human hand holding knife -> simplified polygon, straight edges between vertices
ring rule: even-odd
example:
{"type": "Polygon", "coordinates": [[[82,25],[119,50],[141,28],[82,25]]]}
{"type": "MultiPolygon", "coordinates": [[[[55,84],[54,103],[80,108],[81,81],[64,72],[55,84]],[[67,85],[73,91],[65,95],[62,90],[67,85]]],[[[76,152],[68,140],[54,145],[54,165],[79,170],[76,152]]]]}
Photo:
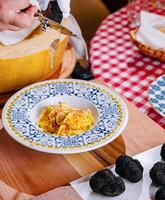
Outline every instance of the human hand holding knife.
{"type": "MultiPolygon", "coordinates": [[[[79,40],[80,38],[75,34],[71,32],[73,31],[71,31],[67,28],[59,23],[44,16],[40,10],[38,9],[34,16],[37,17],[38,17],[38,19],[41,23],[42,31],[46,31],[46,28],[49,27],[59,31],[63,34],[66,35],[78,38],[79,40]]],[[[25,12],[27,9],[32,6],[30,3],[29,7],[21,10],[21,12],[25,12]]]]}

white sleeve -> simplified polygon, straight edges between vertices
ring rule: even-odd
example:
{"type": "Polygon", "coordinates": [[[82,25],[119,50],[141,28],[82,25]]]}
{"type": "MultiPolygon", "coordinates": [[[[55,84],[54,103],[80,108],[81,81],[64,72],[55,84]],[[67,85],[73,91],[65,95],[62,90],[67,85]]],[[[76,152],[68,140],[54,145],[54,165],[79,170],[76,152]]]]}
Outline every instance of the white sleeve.
{"type": "Polygon", "coordinates": [[[30,0],[30,2],[31,4],[37,6],[40,10],[40,6],[38,1],[36,0],[30,0]]]}
{"type": "Polygon", "coordinates": [[[61,11],[62,11],[63,15],[64,19],[65,18],[69,17],[70,13],[70,4],[71,0],[57,0],[59,6],[61,11]]]}
{"type": "Polygon", "coordinates": [[[41,10],[46,10],[50,1],[51,0],[37,0],[40,6],[41,10]]]}

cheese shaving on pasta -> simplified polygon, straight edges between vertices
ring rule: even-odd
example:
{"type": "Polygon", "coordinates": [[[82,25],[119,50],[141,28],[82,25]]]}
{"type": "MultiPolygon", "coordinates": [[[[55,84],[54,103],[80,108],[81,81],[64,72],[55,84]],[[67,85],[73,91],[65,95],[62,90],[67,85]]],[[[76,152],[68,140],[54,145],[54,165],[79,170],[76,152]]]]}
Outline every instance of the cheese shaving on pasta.
{"type": "Polygon", "coordinates": [[[79,134],[84,132],[90,129],[93,125],[95,121],[91,111],[88,109],[76,109],[69,106],[65,103],[63,103],[59,102],[58,105],[54,106],[49,106],[43,109],[40,115],[38,122],[39,126],[43,131],[61,136],[70,136],[79,134]]]}

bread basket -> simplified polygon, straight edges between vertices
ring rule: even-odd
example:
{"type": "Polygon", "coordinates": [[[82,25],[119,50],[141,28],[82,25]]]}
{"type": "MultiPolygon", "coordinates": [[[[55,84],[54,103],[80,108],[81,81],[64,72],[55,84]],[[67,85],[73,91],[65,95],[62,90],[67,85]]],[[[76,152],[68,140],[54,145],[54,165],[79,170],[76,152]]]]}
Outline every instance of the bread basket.
{"type": "MultiPolygon", "coordinates": [[[[133,30],[130,33],[131,38],[133,42],[138,48],[142,53],[152,58],[157,59],[162,62],[165,62],[165,48],[163,49],[159,49],[149,46],[147,46],[137,40],[136,33],[137,33],[137,29],[133,30]]],[[[162,28],[161,31],[164,32],[165,32],[165,28],[162,28]]]]}

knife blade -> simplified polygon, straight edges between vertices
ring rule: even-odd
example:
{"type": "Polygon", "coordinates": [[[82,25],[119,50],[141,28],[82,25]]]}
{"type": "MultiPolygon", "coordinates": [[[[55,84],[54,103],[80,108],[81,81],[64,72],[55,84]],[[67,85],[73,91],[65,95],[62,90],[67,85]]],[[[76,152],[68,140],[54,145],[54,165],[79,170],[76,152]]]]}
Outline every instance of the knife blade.
{"type": "Polygon", "coordinates": [[[80,39],[79,37],[67,28],[59,23],[52,20],[46,17],[39,11],[35,14],[35,17],[38,17],[38,20],[42,23],[43,27],[45,23],[46,24],[45,29],[46,27],[47,26],[53,29],[60,31],[62,34],[78,38],[79,39],[80,39]]]}

